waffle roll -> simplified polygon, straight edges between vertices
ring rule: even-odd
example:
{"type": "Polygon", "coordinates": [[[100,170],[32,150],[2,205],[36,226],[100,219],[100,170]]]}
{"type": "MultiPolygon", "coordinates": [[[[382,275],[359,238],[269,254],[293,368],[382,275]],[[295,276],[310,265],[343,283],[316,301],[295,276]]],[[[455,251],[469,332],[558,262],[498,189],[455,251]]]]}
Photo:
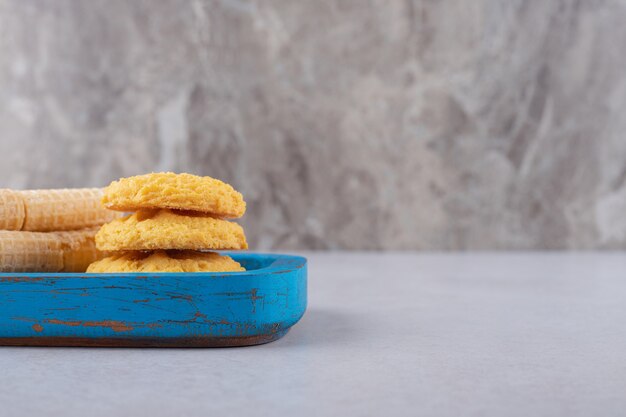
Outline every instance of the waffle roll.
{"type": "Polygon", "coordinates": [[[96,250],[94,238],[97,228],[92,228],[83,230],[60,232],[37,232],[0,230],[0,272],[85,272],[89,264],[105,257],[106,253],[96,250]]]}
{"type": "Polygon", "coordinates": [[[20,192],[8,189],[0,189],[0,230],[20,230],[22,229],[25,217],[25,208],[24,201],[20,192]]]}
{"type": "Polygon", "coordinates": [[[95,235],[99,228],[93,227],[76,231],[54,232],[61,239],[63,255],[63,272],[85,272],[90,264],[107,256],[108,252],[99,251],[96,247],[95,240],[95,235]]]}
{"type": "Polygon", "coordinates": [[[21,190],[0,189],[0,230],[11,230],[36,231],[40,232],[74,230],[100,225],[110,221],[121,215],[103,207],[100,202],[103,194],[100,188],[83,188],[79,189],[21,190]]]}

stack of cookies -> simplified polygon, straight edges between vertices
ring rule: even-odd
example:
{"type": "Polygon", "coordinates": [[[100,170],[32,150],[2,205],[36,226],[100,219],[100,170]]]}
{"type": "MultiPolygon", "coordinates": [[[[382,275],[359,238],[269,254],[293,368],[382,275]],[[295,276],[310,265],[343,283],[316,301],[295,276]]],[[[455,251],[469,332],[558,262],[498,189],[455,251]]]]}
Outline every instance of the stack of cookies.
{"type": "Polygon", "coordinates": [[[203,177],[187,174],[163,173],[154,173],[127,178],[123,178],[110,184],[104,191],[102,204],[109,209],[134,213],[113,221],[102,226],[95,237],[97,249],[113,253],[109,256],[91,264],[86,272],[223,272],[244,271],[241,265],[228,256],[218,254],[211,251],[248,249],[242,226],[224,219],[240,218],[244,213],[246,206],[241,194],[228,184],[210,177],[203,177]]]}

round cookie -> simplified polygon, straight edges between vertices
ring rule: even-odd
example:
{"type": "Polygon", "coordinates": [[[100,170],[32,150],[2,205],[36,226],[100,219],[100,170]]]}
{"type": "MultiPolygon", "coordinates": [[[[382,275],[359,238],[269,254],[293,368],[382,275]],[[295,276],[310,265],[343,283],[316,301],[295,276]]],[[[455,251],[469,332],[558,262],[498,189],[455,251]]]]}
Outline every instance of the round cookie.
{"type": "Polygon", "coordinates": [[[219,180],[207,176],[202,177],[184,173],[178,174],[168,172],[164,173],[154,173],[124,178],[113,182],[105,188],[102,200],[103,205],[109,209],[121,211],[136,211],[140,209],[172,209],[196,211],[211,214],[218,217],[227,218],[239,218],[245,213],[246,205],[241,194],[230,185],[219,180]]]}
{"type": "Polygon", "coordinates": [[[168,210],[141,210],[133,214],[113,221],[102,226],[95,238],[97,249],[105,251],[176,249],[204,250],[205,249],[222,250],[226,249],[231,250],[247,249],[247,244],[243,229],[239,224],[202,215],[197,213],[179,212],[168,210]]]}
{"type": "Polygon", "coordinates": [[[182,251],[157,251],[152,253],[148,252],[126,252],[107,257],[93,263],[87,269],[87,273],[141,272],[237,272],[246,270],[240,264],[229,257],[210,252],[182,251]]]}

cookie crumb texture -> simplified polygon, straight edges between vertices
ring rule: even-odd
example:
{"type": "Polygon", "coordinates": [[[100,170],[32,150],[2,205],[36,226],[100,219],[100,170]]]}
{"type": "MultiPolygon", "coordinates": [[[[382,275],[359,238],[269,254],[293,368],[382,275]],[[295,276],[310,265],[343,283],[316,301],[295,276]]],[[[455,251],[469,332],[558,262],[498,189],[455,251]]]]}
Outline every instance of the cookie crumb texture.
{"type": "Polygon", "coordinates": [[[242,195],[230,185],[214,178],[197,176],[185,173],[178,174],[170,172],[164,173],[154,173],[125,178],[113,182],[105,188],[102,203],[107,208],[120,211],[136,211],[142,209],[172,209],[196,211],[211,214],[218,217],[229,218],[239,218],[245,213],[246,205],[242,195]]]}
{"type": "Polygon", "coordinates": [[[239,250],[248,248],[243,228],[236,223],[210,217],[196,213],[180,212],[169,210],[141,210],[133,214],[103,225],[95,237],[98,250],[109,251],[138,250],[173,249],[216,250],[239,250]]]}
{"type": "Polygon", "coordinates": [[[160,250],[152,253],[148,252],[129,252],[116,254],[93,263],[89,267],[87,272],[92,273],[142,272],[238,272],[246,270],[240,264],[228,256],[210,252],[184,251],[166,251],[160,250]]]}

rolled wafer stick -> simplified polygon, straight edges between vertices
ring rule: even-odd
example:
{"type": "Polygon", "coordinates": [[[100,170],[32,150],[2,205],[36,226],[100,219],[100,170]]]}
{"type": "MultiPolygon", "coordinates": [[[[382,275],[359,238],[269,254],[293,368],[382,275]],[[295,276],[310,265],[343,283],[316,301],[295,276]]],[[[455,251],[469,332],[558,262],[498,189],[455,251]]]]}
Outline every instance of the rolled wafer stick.
{"type": "Polygon", "coordinates": [[[94,237],[99,228],[95,227],[76,231],[55,232],[62,240],[63,256],[63,272],[85,272],[90,264],[109,255],[109,253],[97,250],[94,237]]]}
{"type": "Polygon", "coordinates": [[[85,188],[81,189],[21,190],[0,189],[0,228],[4,230],[44,231],[57,231],[74,230],[103,224],[120,216],[118,213],[104,208],[101,204],[102,190],[98,188],[85,188]]]}
{"type": "Polygon", "coordinates": [[[0,271],[5,272],[57,272],[63,270],[63,244],[62,240],[57,234],[50,233],[22,232],[18,231],[0,231],[0,271]]]}
{"type": "Polygon", "coordinates": [[[0,272],[84,272],[89,264],[104,257],[106,253],[95,250],[94,236],[98,228],[93,228],[84,230],[61,232],[52,232],[4,231],[0,230],[0,272]]]}
{"type": "Polygon", "coordinates": [[[20,193],[9,189],[0,189],[0,230],[21,230],[25,217],[25,208],[23,199],[20,193]]]}

